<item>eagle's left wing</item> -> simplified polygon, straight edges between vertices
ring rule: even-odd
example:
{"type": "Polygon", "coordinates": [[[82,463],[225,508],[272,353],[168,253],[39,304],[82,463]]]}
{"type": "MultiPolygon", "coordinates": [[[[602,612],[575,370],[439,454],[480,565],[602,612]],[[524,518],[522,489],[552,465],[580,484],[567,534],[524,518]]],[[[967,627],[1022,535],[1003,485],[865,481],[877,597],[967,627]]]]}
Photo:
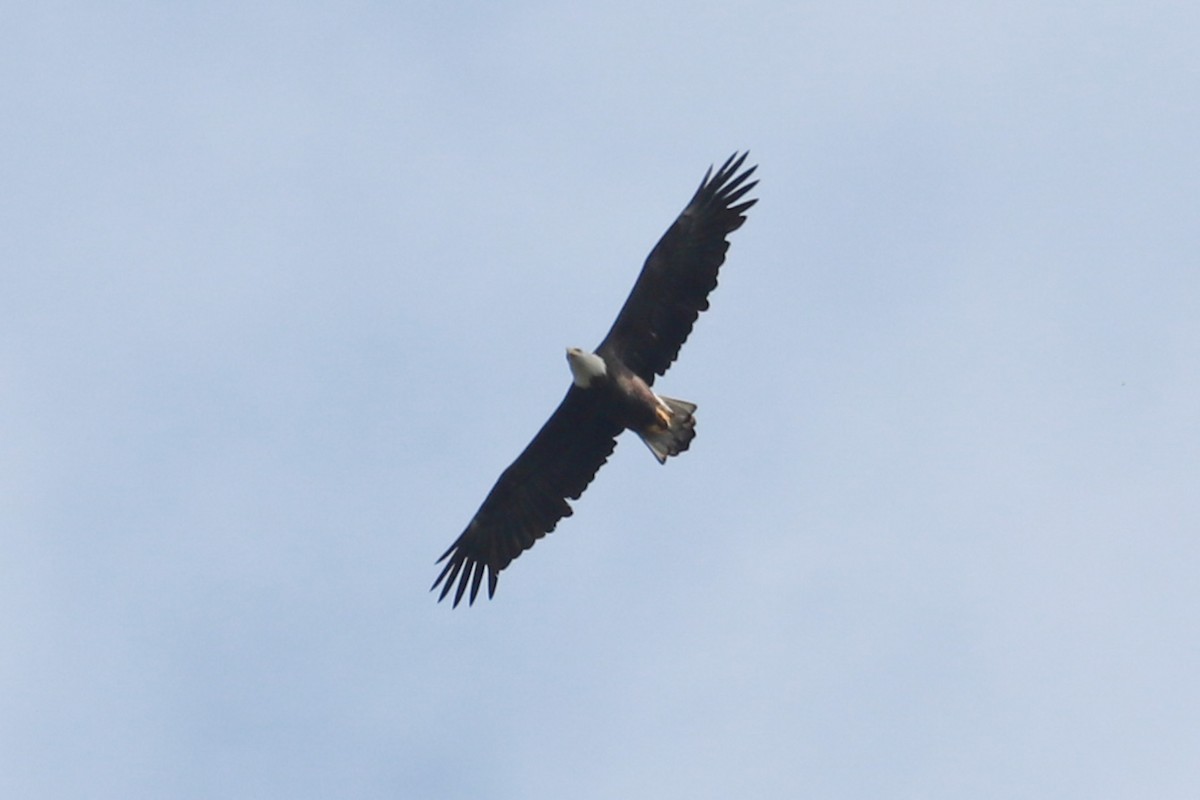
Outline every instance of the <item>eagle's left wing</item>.
{"type": "Polygon", "coordinates": [[[734,153],[713,176],[711,168],[687,206],[652,250],[630,294],[610,330],[596,352],[609,352],[650,384],[671,365],[689,334],[700,312],[708,308],[707,295],[717,286],[717,276],[728,249],[728,236],[745,222],[745,214],[758,200],[737,201],[757,185],[757,181],[747,182],[755,170],[753,166],[738,173],[747,155],[734,153]]]}

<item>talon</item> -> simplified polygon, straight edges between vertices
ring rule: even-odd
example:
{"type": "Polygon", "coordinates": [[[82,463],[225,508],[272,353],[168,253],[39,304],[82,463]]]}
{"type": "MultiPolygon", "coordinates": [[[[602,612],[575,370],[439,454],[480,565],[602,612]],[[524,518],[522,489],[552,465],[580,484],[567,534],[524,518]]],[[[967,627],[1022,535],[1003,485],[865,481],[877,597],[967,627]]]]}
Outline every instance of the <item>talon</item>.
{"type": "Polygon", "coordinates": [[[656,416],[665,428],[669,430],[672,417],[670,410],[660,406],[656,408],[656,416]]]}

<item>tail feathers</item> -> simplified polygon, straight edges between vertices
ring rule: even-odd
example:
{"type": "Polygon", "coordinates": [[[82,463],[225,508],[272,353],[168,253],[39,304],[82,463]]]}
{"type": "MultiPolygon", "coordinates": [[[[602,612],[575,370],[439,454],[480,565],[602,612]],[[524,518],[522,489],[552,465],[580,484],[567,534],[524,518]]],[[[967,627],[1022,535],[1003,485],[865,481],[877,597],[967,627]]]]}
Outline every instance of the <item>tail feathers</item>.
{"type": "Polygon", "coordinates": [[[655,425],[639,433],[641,437],[660,464],[665,463],[668,457],[677,455],[687,449],[695,436],[695,422],[694,413],[697,407],[694,403],[661,396],[658,398],[668,406],[671,416],[669,426],[655,425]]]}

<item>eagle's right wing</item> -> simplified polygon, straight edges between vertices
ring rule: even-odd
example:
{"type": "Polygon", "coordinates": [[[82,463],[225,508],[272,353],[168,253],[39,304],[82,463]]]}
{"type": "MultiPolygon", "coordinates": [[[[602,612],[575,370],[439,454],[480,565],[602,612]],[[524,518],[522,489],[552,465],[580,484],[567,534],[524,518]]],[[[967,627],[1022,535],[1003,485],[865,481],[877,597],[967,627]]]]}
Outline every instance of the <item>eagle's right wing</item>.
{"type": "Polygon", "coordinates": [[[458,605],[470,584],[469,604],[475,601],[485,570],[488,575],[488,597],[494,594],[499,572],[538,540],[554,529],[560,519],[573,513],[566,499],[578,499],[612,452],[622,427],[602,413],[600,393],[572,385],[562,402],[527,447],[502,474],[463,533],[437,562],[447,561],[431,590],[442,585],[439,601],[445,598],[457,580],[454,607],[458,605]]]}

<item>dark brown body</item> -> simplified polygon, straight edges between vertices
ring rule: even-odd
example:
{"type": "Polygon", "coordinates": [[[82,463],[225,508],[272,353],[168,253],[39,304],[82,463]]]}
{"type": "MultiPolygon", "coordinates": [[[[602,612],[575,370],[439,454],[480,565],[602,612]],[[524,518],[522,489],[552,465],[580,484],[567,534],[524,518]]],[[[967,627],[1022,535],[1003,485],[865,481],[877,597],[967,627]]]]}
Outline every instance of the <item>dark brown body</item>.
{"type": "Polygon", "coordinates": [[[657,395],[645,380],[615,358],[604,358],[606,374],[593,379],[583,391],[596,391],[606,393],[605,402],[600,404],[611,416],[613,422],[638,434],[661,464],[668,458],[686,450],[695,436],[695,405],[689,402],[657,395]]]}

